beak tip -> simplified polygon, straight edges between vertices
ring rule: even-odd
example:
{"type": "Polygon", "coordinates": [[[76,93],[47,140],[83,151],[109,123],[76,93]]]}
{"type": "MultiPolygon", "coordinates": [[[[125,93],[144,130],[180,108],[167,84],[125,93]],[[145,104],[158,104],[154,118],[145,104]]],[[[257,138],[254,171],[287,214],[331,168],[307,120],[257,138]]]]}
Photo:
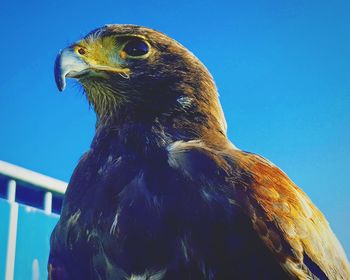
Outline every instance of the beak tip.
{"type": "Polygon", "coordinates": [[[63,92],[65,88],[65,86],[60,87],[58,88],[59,92],[63,92]]]}
{"type": "Polygon", "coordinates": [[[56,85],[58,89],[60,92],[64,91],[64,90],[66,86],[65,77],[56,76],[55,79],[56,85]]]}
{"type": "Polygon", "coordinates": [[[66,86],[65,79],[64,77],[60,77],[59,79],[56,79],[56,85],[59,91],[62,92],[63,92],[66,86]]]}
{"type": "Polygon", "coordinates": [[[65,88],[66,84],[65,80],[65,76],[62,71],[61,55],[61,51],[57,56],[55,61],[54,70],[54,74],[56,85],[59,91],[62,92],[65,88]]]}

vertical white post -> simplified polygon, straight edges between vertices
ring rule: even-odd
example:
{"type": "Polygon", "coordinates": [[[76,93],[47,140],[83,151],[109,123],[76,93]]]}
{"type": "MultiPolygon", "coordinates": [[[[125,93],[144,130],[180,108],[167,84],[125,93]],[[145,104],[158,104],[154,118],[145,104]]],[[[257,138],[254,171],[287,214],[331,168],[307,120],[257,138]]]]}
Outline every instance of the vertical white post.
{"type": "Polygon", "coordinates": [[[39,263],[38,259],[35,258],[32,262],[32,278],[30,279],[35,280],[40,280],[40,270],[39,263]]]}
{"type": "Polygon", "coordinates": [[[44,198],[44,210],[46,214],[51,214],[52,212],[52,193],[50,192],[46,192],[44,198]]]}
{"type": "Polygon", "coordinates": [[[8,201],[11,203],[15,202],[16,190],[16,182],[15,180],[11,180],[8,182],[7,197],[8,201]]]}
{"type": "Polygon", "coordinates": [[[16,191],[16,181],[10,180],[8,184],[8,200],[10,204],[10,208],[9,227],[8,235],[7,250],[6,263],[5,280],[14,280],[14,269],[15,261],[16,243],[17,229],[18,213],[18,205],[15,201],[16,191]]]}

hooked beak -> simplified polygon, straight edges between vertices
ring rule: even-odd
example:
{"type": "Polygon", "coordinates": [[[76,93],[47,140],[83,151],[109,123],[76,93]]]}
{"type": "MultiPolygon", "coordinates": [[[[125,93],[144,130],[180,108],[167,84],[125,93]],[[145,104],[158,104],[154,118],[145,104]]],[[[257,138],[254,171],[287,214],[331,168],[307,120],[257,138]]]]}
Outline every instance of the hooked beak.
{"type": "Polygon", "coordinates": [[[77,78],[77,79],[88,76],[105,77],[107,73],[112,74],[116,74],[120,75],[123,79],[129,79],[130,75],[130,69],[126,68],[113,67],[109,66],[91,65],[87,63],[80,57],[74,52],[72,48],[67,48],[60,51],[55,60],[54,72],[56,84],[59,90],[60,91],[64,91],[66,84],[66,77],[73,78],[77,78]]]}
{"type": "Polygon", "coordinates": [[[59,90],[60,91],[64,91],[66,84],[66,77],[78,78],[85,74],[89,69],[91,67],[78,56],[74,52],[71,48],[67,48],[61,51],[57,56],[55,61],[54,72],[56,84],[59,90]]]}

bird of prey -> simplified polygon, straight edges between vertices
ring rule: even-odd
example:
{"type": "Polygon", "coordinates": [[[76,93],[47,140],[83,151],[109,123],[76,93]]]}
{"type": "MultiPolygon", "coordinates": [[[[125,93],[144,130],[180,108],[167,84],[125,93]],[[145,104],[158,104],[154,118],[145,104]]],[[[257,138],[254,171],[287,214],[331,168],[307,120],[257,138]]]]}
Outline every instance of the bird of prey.
{"type": "Polygon", "coordinates": [[[107,25],[91,32],[84,38],[60,51],[55,63],[55,78],[59,90],[64,91],[66,78],[75,78],[82,87],[97,116],[96,132],[89,151],[84,154],[74,172],[65,195],[61,216],[52,234],[48,271],[50,280],[65,279],[144,279],[217,280],[234,279],[350,279],[349,263],[341,246],[323,215],[303,192],[277,167],[261,156],[240,150],[228,140],[224,116],[213,79],[203,64],[183,46],[164,34],[148,28],[132,25],[107,25]]]}

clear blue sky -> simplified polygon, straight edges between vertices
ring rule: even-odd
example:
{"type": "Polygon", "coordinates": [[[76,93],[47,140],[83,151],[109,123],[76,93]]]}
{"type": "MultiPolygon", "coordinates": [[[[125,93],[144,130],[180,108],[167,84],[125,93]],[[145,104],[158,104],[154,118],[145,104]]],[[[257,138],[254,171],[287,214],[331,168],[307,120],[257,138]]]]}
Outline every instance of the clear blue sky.
{"type": "Polygon", "coordinates": [[[312,199],[325,214],[350,256],[350,12],[350,1],[301,0],[285,1],[246,0],[236,1],[151,1],[103,1],[24,1],[13,0],[2,3],[0,12],[1,30],[0,59],[0,116],[1,124],[0,147],[0,159],[67,181],[80,156],[88,147],[94,132],[95,117],[81,93],[70,83],[63,94],[58,93],[53,80],[53,62],[58,51],[91,30],[106,23],[130,23],[148,26],[162,31],[181,42],[198,56],[207,66],[215,78],[227,118],[230,138],[239,148],[261,154],[282,168],[312,199]]]}

